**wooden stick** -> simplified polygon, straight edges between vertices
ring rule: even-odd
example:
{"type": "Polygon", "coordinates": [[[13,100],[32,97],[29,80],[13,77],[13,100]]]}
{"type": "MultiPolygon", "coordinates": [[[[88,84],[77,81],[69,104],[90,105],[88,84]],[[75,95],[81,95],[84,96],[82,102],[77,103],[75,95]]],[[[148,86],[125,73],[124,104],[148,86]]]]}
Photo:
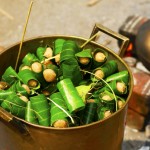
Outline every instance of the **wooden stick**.
{"type": "Polygon", "coordinates": [[[28,12],[25,24],[23,32],[22,37],[19,48],[19,52],[18,53],[16,62],[15,67],[15,71],[17,68],[18,64],[21,52],[22,46],[24,39],[27,27],[30,15],[33,3],[33,1],[31,1],[30,4],[28,11],[28,12]]]}
{"type": "Polygon", "coordinates": [[[93,35],[93,36],[80,46],[80,48],[82,48],[91,41],[97,36],[99,36],[100,32],[97,32],[97,33],[93,35]]]}

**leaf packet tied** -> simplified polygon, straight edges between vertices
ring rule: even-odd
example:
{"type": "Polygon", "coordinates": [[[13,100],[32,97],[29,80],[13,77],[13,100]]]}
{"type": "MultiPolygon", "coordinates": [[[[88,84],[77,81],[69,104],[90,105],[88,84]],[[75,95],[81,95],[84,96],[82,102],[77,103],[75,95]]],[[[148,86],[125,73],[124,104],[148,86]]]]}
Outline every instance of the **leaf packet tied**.
{"type": "Polygon", "coordinates": [[[114,111],[116,110],[116,103],[115,98],[113,94],[107,91],[105,91],[99,94],[100,103],[101,101],[102,105],[103,106],[109,108],[109,110],[114,111]]]}
{"type": "Polygon", "coordinates": [[[19,74],[19,76],[22,80],[23,83],[27,85],[32,89],[36,89],[35,90],[40,88],[40,83],[37,78],[36,78],[34,74],[31,70],[27,69],[19,71],[18,76],[19,74]]]}
{"type": "Polygon", "coordinates": [[[108,117],[112,114],[111,110],[107,107],[101,107],[100,109],[99,107],[98,114],[98,120],[101,120],[108,117]]]}
{"type": "Polygon", "coordinates": [[[63,79],[68,78],[70,78],[74,85],[78,85],[82,80],[82,74],[80,70],[80,67],[76,59],[75,58],[71,58],[69,59],[64,61],[60,64],[60,68],[62,72],[62,75],[63,79]]]}
{"type": "Polygon", "coordinates": [[[80,85],[76,87],[77,90],[84,103],[86,102],[86,98],[88,97],[89,93],[87,92],[89,92],[91,88],[91,84],[87,85],[80,85]]]}
{"type": "Polygon", "coordinates": [[[104,50],[100,48],[96,48],[98,49],[94,49],[92,55],[92,69],[94,69],[101,66],[106,62],[108,57],[108,53],[104,50]]]}
{"type": "Polygon", "coordinates": [[[83,49],[83,50],[75,54],[75,55],[77,59],[80,64],[81,68],[90,68],[91,64],[90,66],[92,58],[92,50],[90,49],[83,49]]]}
{"type": "Polygon", "coordinates": [[[123,95],[127,94],[128,90],[127,85],[122,81],[116,80],[111,81],[108,85],[106,85],[100,89],[99,90],[100,93],[104,91],[108,91],[112,92],[113,89],[113,92],[117,95],[123,95]]]}
{"type": "Polygon", "coordinates": [[[6,90],[5,90],[0,90],[0,104],[10,95],[15,92],[12,91],[6,90]]]}
{"type": "Polygon", "coordinates": [[[62,119],[65,123],[65,127],[66,127],[70,126],[68,125],[68,121],[67,117],[68,119],[68,114],[70,115],[69,111],[68,110],[65,102],[61,94],[59,93],[61,92],[59,92],[52,94],[50,97],[51,101],[52,99],[51,104],[50,112],[51,116],[51,120],[50,123],[51,121],[51,126],[54,126],[55,128],[55,123],[58,121],[62,121],[62,119]]]}
{"type": "Polygon", "coordinates": [[[75,58],[75,55],[78,51],[79,53],[79,48],[75,41],[68,40],[64,42],[60,56],[60,63],[61,63],[66,60],[70,59],[75,58]]]}
{"type": "Polygon", "coordinates": [[[91,100],[87,100],[87,102],[85,108],[82,113],[82,123],[84,124],[88,124],[93,122],[96,121],[97,117],[96,118],[97,114],[96,116],[97,112],[98,104],[96,103],[94,99],[89,99],[91,100]]]}
{"type": "Polygon", "coordinates": [[[123,70],[123,71],[118,72],[109,76],[105,79],[106,82],[110,82],[114,80],[118,80],[123,81],[127,86],[129,82],[129,74],[127,70],[123,70]]]}
{"type": "Polygon", "coordinates": [[[27,91],[22,85],[21,81],[17,80],[19,81],[14,82],[14,84],[7,90],[10,91],[14,92],[20,95],[28,96],[29,94],[27,91]]]}
{"type": "Polygon", "coordinates": [[[34,124],[38,124],[38,120],[36,116],[35,112],[32,107],[31,105],[31,101],[28,101],[27,104],[25,112],[25,120],[29,122],[34,124]]]}
{"type": "Polygon", "coordinates": [[[38,47],[36,51],[36,55],[39,60],[40,61],[44,61],[45,59],[44,52],[45,54],[46,48],[47,47],[40,47],[42,46],[38,47]]]}
{"type": "Polygon", "coordinates": [[[43,76],[46,82],[56,82],[57,80],[58,75],[59,73],[59,69],[56,65],[52,64],[48,64],[44,70],[43,72],[43,76]]]}
{"type": "Polygon", "coordinates": [[[11,95],[8,95],[1,104],[1,108],[2,107],[6,110],[12,113],[12,114],[21,118],[24,118],[26,106],[27,105],[27,101],[26,103],[25,101],[21,99],[22,98],[15,93],[13,92],[12,91],[11,95]]]}
{"type": "Polygon", "coordinates": [[[26,55],[23,59],[22,62],[24,63],[21,65],[27,65],[26,68],[25,67],[21,68],[20,66],[20,71],[19,72],[23,70],[27,68],[28,69],[32,71],[35,75],[36,78],[40,81],[44,81],[42,74],[43,70],[43,66],[40,61],[36,56],[36,55],[29,53],[27,54],[26,55]]]}
{"type": "Polygon", "coordinates": [[[91,80],[94,81],[100,80],[105,78],[113,74],[118,71],[118,65],[116,61],[115,60],[112,60],[108,61],[100,67],[97,68],[93,70],[93,74],[91,76],[91,80]]]}
{"type": "Polygon", "coordinates": [[[38,94],[40,95],[30,97],[31,105],[31,106],[33,109],[35,113],[37,118],[38,118],[39,125],[46,126],[50,126],[50,107],[48,101],[45,96],[44,94],[38,94]]]}
{"type": "Polygon", "coordinates": [[[42,93],[47,96],[51,95],[57,91],[58,90],[57,87],[57,82],[52,82],[50,83],[45,87],[41,90],[42,93]]]}
{"type": "Polygon", "coordinates": [[[60,54],[61,54],[64,43],[66,40],[59,38],[60,39],[57,39],[54,41],[53,54],[54,52],[55,62],[58,66],[60,63],[60,54]]]}
{"type": "Polygon", "coordinates": [[[4,81],[10,84],[11,85],[17,80],[21,80],[21,79],[14,69],[10,66],[5,70],[5,71],[3,75],[2,76],[2,81],[4,81]]]}
{"type": "Polygon", "coordinates": [[[72,79],[67,78],[65,79],[64,79],[57,83],[57,87],[62,96],[63,97],[68,108],[70,113],[72,113],[76,112],[85,108],[85,105],[82,99],[78,93],[78,92],[74,86],[71,80],[72,79]]]}
{"type": "Polygon", "coordinates": [[[65,40],[63,39],[56,39],[54,42],[54,55],[56,55],[60,53],[61,53],[63,45],[64,45],[65,40]]]}
{"type": "Polygon", "coordinates": [[[32,63],[37,61],[38,63],[39,61],[39,60],[36,56],[35,54],[31,53],[27,53],[23,59],[22,58],[22,63],[28,66],[31,66],[32,63]]]}

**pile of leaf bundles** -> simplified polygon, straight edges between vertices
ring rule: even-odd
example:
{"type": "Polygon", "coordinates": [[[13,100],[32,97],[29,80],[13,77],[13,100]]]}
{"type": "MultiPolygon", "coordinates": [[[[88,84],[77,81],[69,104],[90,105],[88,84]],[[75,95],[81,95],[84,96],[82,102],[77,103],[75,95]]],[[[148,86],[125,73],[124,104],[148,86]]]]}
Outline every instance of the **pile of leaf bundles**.
{"type": "Polygon", "coordinates": [[[48,45],[37,47],[34,53],[28,53],[23,57],[22,62],[16,72],[11,65],[5,71],[1,78],[0,85],[0,106],[15,116],[33,124],[50,127],[61,128],[66,128],[74,126],[80,126],[101,120],[109,116],[124,106],[128,95],[129,74],[127,70],[119,70],[117,60],[110,60],[108,53],[105,49],[101,48],[92,49],[88,47],[81,49],[77,42],[72,40],[56,39],[50,46],[48,45]]]}

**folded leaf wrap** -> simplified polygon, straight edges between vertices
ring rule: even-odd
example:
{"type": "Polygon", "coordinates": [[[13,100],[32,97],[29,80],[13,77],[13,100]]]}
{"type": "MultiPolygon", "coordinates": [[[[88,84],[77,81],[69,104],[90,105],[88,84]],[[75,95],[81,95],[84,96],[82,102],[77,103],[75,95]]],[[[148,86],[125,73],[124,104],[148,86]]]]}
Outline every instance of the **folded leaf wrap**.
{"type": "MultiPolygon", "coordinates": [[[[52,102],[51,103],[51,107],[50,111],[51,115],[51,125],[52,127],[54,123],[59,120],[63,120],[67,121],[67,119],[68,115],[58,107],[52,102]]],[[[52,99],[53,101],[67,112],[70,114],[67,109],[67,105],[66,107],[65,102],[62,96],[59,92],[55,93],[50,96],[51,101],[52,99]]]]}
{"type": "Polygon", "coordinates": [[[85,105],[82,99],[79,95],[71,80],[69,78],[65,78],[67,79],[64,79],[57,83],[57,86],[61,94],[65,101],[68,108],[70,112],[71,113],[84,109],[85,105]]]}
{"type": "Polygon", "coordinates": [[[45,126],[49,126],[50,124],[50,107],[46,98],[44,94],[39,94],[39,95],[31,97],[30,99],[31,101],[31,106],[36,113],[37,119],[38,117],[39,124],[45,126]]]}

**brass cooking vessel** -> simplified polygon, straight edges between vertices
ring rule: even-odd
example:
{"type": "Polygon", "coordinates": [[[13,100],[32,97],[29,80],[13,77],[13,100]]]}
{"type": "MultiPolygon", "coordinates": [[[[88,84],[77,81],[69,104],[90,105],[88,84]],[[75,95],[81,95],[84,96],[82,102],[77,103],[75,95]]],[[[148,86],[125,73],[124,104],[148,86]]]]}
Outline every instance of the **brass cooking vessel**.
{"type": "MultiPolygon", "coordinates": [[[[3,149],[14,150],[49,150],[110,150],[121,150],[123,140],[128,102],[132,92],[133,82],[132,76],[130,71],[128,67],[121,58],[128,44],[129,40],[125,37],[101,25],[96,24],[93,29],[91,36],[100,31],[118,40],[122,40],[122,45],[119,53],[120,57],[116,54],[110,49],[104,46],[93,41],[89,42],[85,47],[90,47],[93,49],[98,47],[103,48],[108,52],[109,56],[108,60],[114,59],[118,62],[119,70],[128,70],[130,78],[129,81],[129,94],[126,101],[125,105],[119,110],[106,119],[82,126],[65,128],[66,129],[58,129],[51,127],[45,127],[37,125],[32,124],[13,115],[12,115],[0,107],[0,144],[2,143],[3,149]]],[[[24,41],[20,57],[20,61],[29,52],[35,52],[38,46],[52,45],[55,39],[60,38],[68,39],[76,41],[80,45],[81,45],[88,40],[80,37],[72,36],[57,35],[55,36],[51,36],[39,37],[31,39],[24,41]]],[[[11,65],[14,68],[17,57],[19,46],[19,42],[0,53],[0,75],[2,75],[7,67],[11,65]]]]}

